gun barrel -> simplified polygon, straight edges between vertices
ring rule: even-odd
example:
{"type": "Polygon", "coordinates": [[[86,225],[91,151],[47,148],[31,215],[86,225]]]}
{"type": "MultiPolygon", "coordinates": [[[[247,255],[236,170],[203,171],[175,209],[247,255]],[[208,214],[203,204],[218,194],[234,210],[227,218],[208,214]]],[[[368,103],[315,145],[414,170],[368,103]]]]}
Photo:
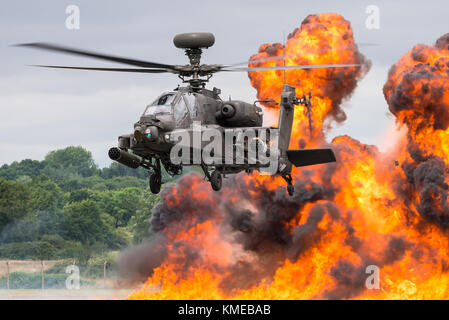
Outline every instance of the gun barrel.
{"type": "Polygon", "coordinates": [[[139,167],[141,160],[137,157],[123,150],[116,147],[112,147],[111,149],[110,147],[108,154],[111,160],[117,161],[118,162],[128,167],[135,169],[139,167]]]}

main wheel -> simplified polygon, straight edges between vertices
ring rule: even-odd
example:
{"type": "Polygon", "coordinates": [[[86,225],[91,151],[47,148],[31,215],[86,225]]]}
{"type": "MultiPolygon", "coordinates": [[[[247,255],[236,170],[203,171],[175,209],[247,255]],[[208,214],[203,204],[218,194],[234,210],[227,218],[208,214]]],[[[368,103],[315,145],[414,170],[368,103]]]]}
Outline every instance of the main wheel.
{"type": "Polygon", "coordinates": [[[218,191],[221,189],[222,185],[222,177],[221,173],[216,170],[214,170],[211,175],[210,181],[212,188],[214,191],[218,191]]]}
{"type": "Polygon", "coordinates": [[[151,192],[154,194],[158,194],[160,191],[162,182],[161,175],[156,173],[152,173],[150,176],[149,183],[151,192]]]}

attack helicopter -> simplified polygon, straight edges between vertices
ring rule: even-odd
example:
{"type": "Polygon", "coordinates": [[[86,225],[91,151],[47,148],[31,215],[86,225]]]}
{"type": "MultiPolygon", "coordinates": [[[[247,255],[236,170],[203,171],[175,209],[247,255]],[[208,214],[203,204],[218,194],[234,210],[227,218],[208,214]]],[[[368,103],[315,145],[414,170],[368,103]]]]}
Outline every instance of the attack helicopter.
{"type": "MultiPolygon", "coordinates": [[[[163,93],[147,106],[140,118],[134,125],[134,132],[118,136],[118,146],[110,148],[108,154],[111,159],[133,169],[143,167],[150,172],[149,182],[150,190],[156,194],[160,192],[162,181],[162,166],[170,176],[180,175],[184,166],[197,165],[201,167],[213,190],[218,191],[222,188],[222,177],[244,171],[249,174],[255,171],[262,171],[268,165],[257,160],[250,161],[249,147],[254,144],[258,153],[260,149],[267,151],[267,145],[276,145],[268,151],[270,158],[275,160],[276,168],[269,173],[283,177],[287,184],[287,193],[292,196],[294,192],[293,180],[291,174],[293,166],[300,167],[337,161],[331,148],[288,150],[296,105],[302,105],[308,111],[310,130],[311,94],[297,97],[293,86],[285,84],[279,102],[274,100],[256,101],[252,103],[236,100],[225,101],[220,98],[221,90],[215,87],[210,91],[205,85],[216,72],[242,72],[299,69],[356,67],[361,65],[355,64],[301,65],[268,67],[248,67],[252,63],[280,59],[284,56],[244,62],[247,66],[214,64],[200,64],[202,51],[214,45],[215,39],[213,33],[201,32],[177,34],[173,41],[176,47],[184,50],[189,60],[189,64],[183,65],[166,64],[127,58],[77,49],[48,43],[29,43],[17,45],[97,59],[133,66],[133,68],[79,67],[74,66],[34,65],[47,68],[142,73],[170,73],[178,75],[184,85],[163,93]],[[207,162],[202,160],[181,162],[173,161],[173,150],[179,141],[173,138],[173,133],[186,133],[190,139],[194,139],[195,131],[214,129],[224,136],[229,133],[234,134],[234,138],[212,152],[215,159],[227,161],[207,162]],[[278,127],[262,127],[263,119],[263,109],[256,103],[273,102],[280,105],[278,127]],[[243,162],[230,161],[223,150],[235,150],[236,136],[244,135],[249,129],[257,134],[243,139],[243,144],[237,147],[243,151],[243,162]],[[265,140],[258,136],[260,129],[267,129],[265,140]],[[278,130],[275,138],[271,130],[278,130]]],[[[191,160],[196,151],[202,152],[207,146],[207,141],[200,141],[195,150],[195,143],[189,145],[190,152],[188,156],[191,160]]],[[[236,160],[236,153],[231,153],[231,160],[236,160]]]]}

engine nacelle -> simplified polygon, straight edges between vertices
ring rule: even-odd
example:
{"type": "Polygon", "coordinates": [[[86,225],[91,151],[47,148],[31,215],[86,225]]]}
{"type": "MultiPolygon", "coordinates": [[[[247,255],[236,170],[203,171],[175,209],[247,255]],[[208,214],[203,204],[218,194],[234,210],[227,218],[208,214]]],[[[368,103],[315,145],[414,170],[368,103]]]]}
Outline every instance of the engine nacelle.
{"type": "Polygon", "coordinates": [[[247,127],[262,126],[263,119],[262,110],[261,108],[253,104],[249,104],[241,101],[226,101],[218,106],[216,113],[216,117],[217,121],[221,126],[228,127],[247,127]]]}

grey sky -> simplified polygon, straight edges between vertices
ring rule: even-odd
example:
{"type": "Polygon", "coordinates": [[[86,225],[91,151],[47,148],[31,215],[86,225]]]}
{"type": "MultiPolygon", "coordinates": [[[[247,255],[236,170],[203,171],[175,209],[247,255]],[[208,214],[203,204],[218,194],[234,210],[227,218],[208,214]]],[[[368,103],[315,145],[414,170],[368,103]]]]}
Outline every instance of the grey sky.
{"type": "MultiPolygon", "coordinates": [[[[344,104],[349,120],[329,133],[329,138],[341,134],[348,134],[366,143],[376,144],[384,150],[390,142],[385,133],[392,130],[394,119],[386,115],[387,107],[381,92],[389,67],[417,43],[433,44],[438,37],[448,32],[449,3],[445,1],[317,1],[143,1],[9,1],[3,0],[0,13],[1,46],[0,55],[0,138],[0,165],[25,158],[42,159],[48,151],[70,145],[81,145],[92,151],[95,159],[100,166],[108,165],[107,149],[114,145],[119,134],[131,132],[133,123],[137,120],[146,104],[162,91],[176,87],[179,82],[175,75],[157,75],[91,72],[66,70],[49,70],[27,67],[26,64],[60,64],[86,66],[111,66],[99,61],[9,46],[16,43],[40,41],[50,42],[164,63],[183,64],[188,61],[183,52],[172,45],[172,38],[177,33],[193,31],[209,31],[215,34],[216,44],[206,51],[202,61],[206,63],[230,63],[244,61],[257,51],[261,43],[282,42],[283,34],[289,34],[309,13],[338,12],[351,22],[357,42],[380,44],[360,49],[373,63],[372,69],[360,83],[352,98],[344,104]],[[79,5],[81,19],[80,30],[69,30],[65,28],[66,7],[71,4],[79,5]],[[380,30],[368,30],[365,26],[366,15],[365,10],[368,5],[377,5],[380,9],[380,30]]],[[[246,73],[215,75],[209,85],[222,88],[222,96],[251,101],[255,99],[256,91],[251,87],[246,73]]]]}

